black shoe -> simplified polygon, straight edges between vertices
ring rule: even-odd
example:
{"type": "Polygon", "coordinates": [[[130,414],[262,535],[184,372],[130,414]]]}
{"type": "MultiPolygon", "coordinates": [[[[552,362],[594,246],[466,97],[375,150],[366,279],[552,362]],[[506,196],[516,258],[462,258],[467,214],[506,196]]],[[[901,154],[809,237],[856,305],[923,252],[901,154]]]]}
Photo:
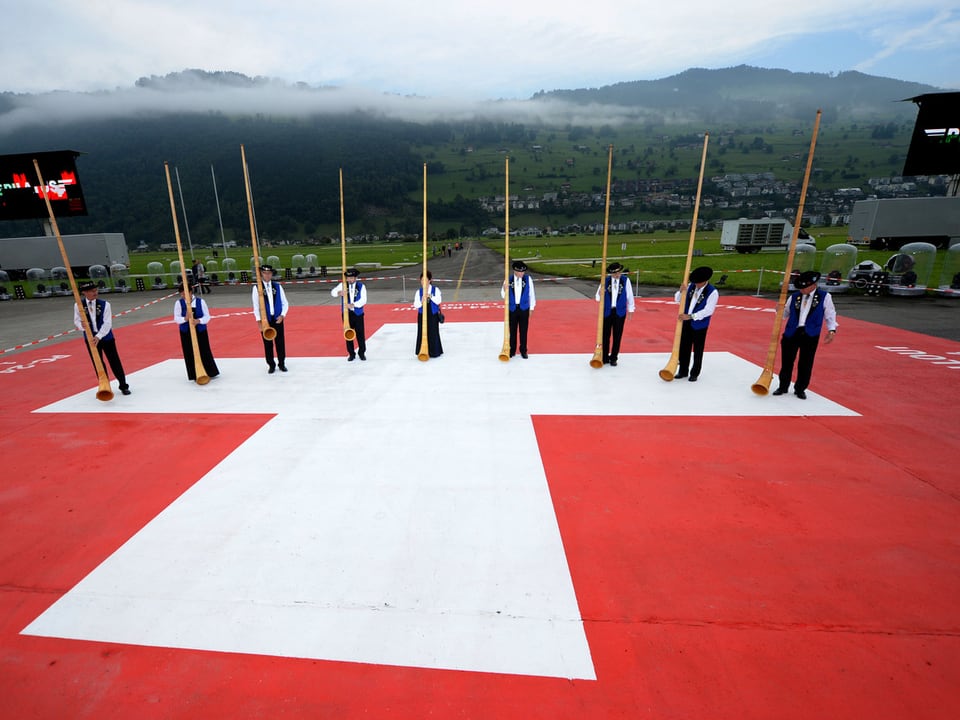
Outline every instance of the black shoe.
{"type": "Polygon", "coordinates": [[[690,375],[688,379],[689,382],[696,382],[698,378],[698,376],[694,375],[690,375]]]}
{"type": "Polygon", "coordinates": [[[359,354],[359,358],[361,361],[365,361],[366,359],[364,352],[359,354]]]}
{"type": "Polygon", "coordinates": [[[268,374],[274,374],[276,371],[276,367],[274,366],[269,366],[268,369],[268,374]]]}
{"type": "Polygon", "coordinates": [[[615,359],[611,359],[608,363],[612,366],[617,366],[617,360],[615,359]]]}
{"type": "Polygon", "coordinates": [[[125,388],[121,388],[120,391],[123,395],[129,395],[131,394],[131,390],[127,387],[125,388]]]}
{"type": "Polygon", "coordinates": [[[603,364],[609,364],[610,362],[610,360],[608,358],[604,358],[603,360],[603,364]]]}
{"type": "Polygon", "coordinates": [[[279,364],[279,370],[282,372],[286,372],[288,371],[287,367],[283,364],[279,364]]]}
{"type": "Polygon", "coordinates": [[[674,377],[674,379],[682,379],[688,377],[688,373],[686,372],[678,372],[674,377]]]}
{"type": "Polygon", "coordinates": [[[806,399],[806,394],[804,390],[795,390],[795,395],[800,399],[806,399]]]}
{"type": "Polygon", "coordinates": [[[356,355],[352,354],[348,356],[347,360],[350,362],[354,361],[355,360],[355,356],[356,355]]]}
{"type": "Polygon", "coordinates": [[[521,356],[523,359],[527,359],[528,357],[528,353],[524,351],[525,352],[521,352],[521,356]]]}
{"type": "Polygon", "coordinates": [[[786,394],[787,390],[788,389],[781,386],[776,389],[772,394],[777,396],[781,395],[786,394]]]}

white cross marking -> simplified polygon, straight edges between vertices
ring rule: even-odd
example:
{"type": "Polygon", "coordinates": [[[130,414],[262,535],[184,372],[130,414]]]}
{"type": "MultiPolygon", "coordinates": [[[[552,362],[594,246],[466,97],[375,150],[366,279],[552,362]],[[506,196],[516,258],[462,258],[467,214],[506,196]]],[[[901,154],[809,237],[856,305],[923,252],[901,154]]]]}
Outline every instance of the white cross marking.
{"type": "Polygon", "coordinates": [[[87,391],[46,407],[41,412],[150,413],[277,413],[273,418],[23,631],[27,634],[124,643],[409,666],[591,679],[594,669],[534,433],[531,415],[770,415],[854,413],[811,393],[806,403],[758,399],[748,389],[759,373],[756,366],[721,352],[706,359],[713,381],[665,383],[656,375],[666,358],[661,355],[622,355],[619,368],[591,369],[586,355],[536,355],[502,364],[496,357],[503,338],[501,323],[447,323],[443,329],[445,356],[425,363],[415,359],[413,323],[383,326],[368,342],[368,362],[346,363],[344,358],[289,358],[290,373],[267,376],[262,359],[218,359],[222,376],[203,388],[184,380],[182,360],[169,360],[132,375],[137,394],[122,402],[100,403],[87,391]]]}

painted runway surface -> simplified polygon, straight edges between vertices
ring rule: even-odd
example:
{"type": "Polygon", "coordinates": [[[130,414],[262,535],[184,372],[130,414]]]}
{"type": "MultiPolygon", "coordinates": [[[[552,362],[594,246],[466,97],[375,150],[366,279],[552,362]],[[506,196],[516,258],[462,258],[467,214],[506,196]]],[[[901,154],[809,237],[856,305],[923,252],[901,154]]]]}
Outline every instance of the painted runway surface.
{"type": "Polygon", "coordinates": [[[167,323],[143,323],[117,332],[133,395],[101,403],[80,341],[26,354],[0,368],[3,437],[0,673],[3,717],[475,717],[948,718],[960,711],[960,491],[955,470],[960,448],[946,399],[960,396],[960,344],[841,318],[837,343],[820,349],[808,400],[752,394],[774,321],[769,302],[737,297],[717,310],[699,383],[658,379],[671,348],[675,305],[642,299],[628,324],[619,367],[589,368],[597,306],[589,301],[543,301],[531,323],[531,358],[500,362],[502,306],[480,303],[448,307],[443,357],[423,363],[414,357],[414,315],[399,305],[370,308],[368,362],[345,362],[336,308],[294,308],[288,320],[289,373],[267,375],[251,318],[213,309],[211,337],[222,375],[203,388],[187,381],[174,332],[167,323]]]}

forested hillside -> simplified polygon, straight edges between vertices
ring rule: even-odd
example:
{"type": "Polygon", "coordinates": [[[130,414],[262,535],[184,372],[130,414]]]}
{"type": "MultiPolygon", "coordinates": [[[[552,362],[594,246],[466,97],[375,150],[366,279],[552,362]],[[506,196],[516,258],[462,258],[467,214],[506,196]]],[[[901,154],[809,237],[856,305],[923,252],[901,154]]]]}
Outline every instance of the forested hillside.
{"type": "MultiPolygon", "coordinates": [[[[0,94],[0,154],[69,149],[85,153],[76,161],[91,215],[64,222],[63,232],[124,232],[131,246],[172,241],[172,224],[163,164],[168,161],[182,191],[189,232],[196,243],[220,241],[214,175],[226,239],[250,240],[240,147],[245,146],[260,236],[280,241],[339,236],[338,169],[344,172],[344,210],[348,234],[418,233],[422,226],[422,171],[427,163],[430,228],[441,231],[472,234],[502,222],[502,212],[486,201],[504,193],[504,158],[511,157],[511,195],[531,198],[531,223],[556,223],[591,218],[605,182],[606,147],[615,146],[614,187],[691,187],[697,175],[703,132],[712,133],[707,176],[743,172],[771,173],[792,182],[799,180],[816,108],[825,107],[816,181],[822,189],[865,184],[869,177],[897,175],[908,145],[916,106],[901,99],[935,89],[850,72],[833,78],[743,67],[720,71],[694,70],[664,80],[539,94],[516,112],[491,103],[487,113],[474,107],[461,118],[430,114],[431,104],[415,98],[407,102],[421,111],[407,118],[373,108],[309,111],[309,102],[327,100],[333,91],[299,87],[278,89],[308,105],[294,112],[254,100],[266,88],[278,93],[276,84],[232,74],[192,72],[138,82],[138,96],[163,100],[186,88],[197,101],[194,109],[127,109],[114,115],[104,109],[123,92],[92,97],[64,93],[41,97],[0,94]],[[216,107],[224,86],[242,100],[228,107],[216,107]],[[42,107],[48,113],[41,121],[23,122],[23,116],[42,107]],[[575,192],[585,199],[570,203],[575,192]]],[[[640,200],[613,207],[613,217],[688,212],[646,204],[640,200]]],[[[37,222],[8,222],[0,231],[4,236],[37,234],[37,222]]]]}

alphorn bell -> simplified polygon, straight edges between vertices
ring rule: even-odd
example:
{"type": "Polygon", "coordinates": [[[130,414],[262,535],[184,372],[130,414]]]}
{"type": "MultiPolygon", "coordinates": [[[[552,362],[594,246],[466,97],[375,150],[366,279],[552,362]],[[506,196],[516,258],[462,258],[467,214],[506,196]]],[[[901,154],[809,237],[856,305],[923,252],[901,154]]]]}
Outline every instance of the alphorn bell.
{"type": "Polygon", "coordinates": [[[777,305],[771,340],[769,345],[765,364],[760,376],[750,388],[754,394],[763,396],[768,394],[773,375],[773,371],[781,325],[800,228],[808,185],[810,177],[822,111],[818,108],[812,133],[807,163],[801,189],[796,218],[796,223],[792,234],[781,291],[777,305]]]}
{"type": "Polygon", "coordinates": [[[277,332],[275,328],[271,327],[268,320],[260,263],[260,253],[258,243],[255,219],[253,209],[252,194],[247,163],[245,157],[245,149],[241,143],[241,152],[250,227],[252,247],[256,261],[255,278],[258,289],[261,331],[264,340],[273,341],[276,337],[277,332]]]}
{"type": "Polygon", "coordinates": [[[509,240],[510,236],[509,215],[509,159],[508,156],[505,160],[505,184],[506,188],[505,217],[504,273],[504,332],[502,348],[498,356],[499,360],[506,362],[510,361],[510,333],[509,312],[511,287],[510,276],[510,263],[509,240]]]}
{"type": "Polygon", "coordinates": [[[684,313],[687,289],[694,247],[700,199],[706,161],[706,154],[709,137],[709,133],[705,133],[696,196],[686,259],[681,287],[677,321],[672,351],[666,366],[658,372],[661,379],[668,382],[673,380],[679,367],[679,351],[683,320],[679,317],[684,313]]]}
{"type": "Polygon", "coordinates": [[[350,326],[349,319],[349,311],[348,307],[349,302],[348,293],[349,291],[346,270],[345,224],[344,215],[343,186],[342,167],[339,171],[339,191],[340,213],[341,245],[342,294],[343,324],[343,333],[345,341],[353,341],[356,337],[356,331],[350,326]]]}
{"type": "Polygon", "coordinates": [[[424,362],[429,360],[428,324],[428,315],[430,311],[428,290],[429,282],[427,266],[427,175],[427,166],[424,162],[423,167],[423,234],[422,251],[423,255],[421,279],[421,341],[417,356],[419,360],[424,362]]]}
{"type": "Polygon", "coordinates": [[[72,269],[46,189],[46,185],[41,172],[38,161],[34,157],[33,162],[39,185],[48,213],[49,218],[57,239],[58,245],[74,298],[84,329],[85,336],[98,379],[98,389],[96,393],[97,400],[106,402],[112,400],[114,396],[104,365],[94,341],[94,334],[80,295],[72,269]]]}
{"type": "Polygon", "coordinates": [[[608,147],[608,171],[607,175],[605,209],[601,259],[600,294],[595,350],[589,365],[597,370],[603,367],[602,353],[603,349],[603,338],[604,298],[606,275],[610,196],[612,167],[613,144],[608,147]]]}
{"type": "Polygon", "coordinates": [[[186,272],[181,239],[180,235],[168,162],[164,164],[176,242],[181,273],[181,285],[183,289],[183,298],[185,305],[185,314],[188,324],[191,341],[195,375],[195,382],[199,385],[205,385],[211,380],[204,367],[199,347],[199,343],[193,310],[193,300],[186,277],[186,272]]]}

